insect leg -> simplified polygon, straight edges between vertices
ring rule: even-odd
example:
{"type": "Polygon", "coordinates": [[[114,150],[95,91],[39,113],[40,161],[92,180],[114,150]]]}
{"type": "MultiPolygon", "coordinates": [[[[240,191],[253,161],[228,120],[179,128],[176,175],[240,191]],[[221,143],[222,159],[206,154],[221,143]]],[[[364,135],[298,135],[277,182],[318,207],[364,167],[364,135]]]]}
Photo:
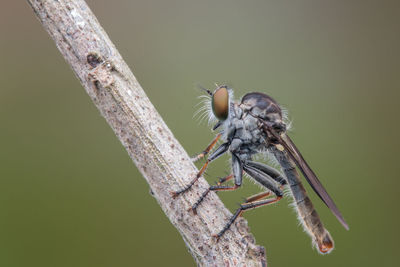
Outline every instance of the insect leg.
{"type": "Polygon", "coordinates": [[[235,179],[235,185],[233,186],[221,186],[219,183],[217,186],[213,186],[209,187],[209,189],[205,191],[195,204],[191,208],[196,214],[196,210],[199,205],[204,199],[210,191],[223,191],[234,190],[240,187],[242,181],[243,169],[242,162],[233,152],[232,155],[232,166],[233,174],[229,176],[227,176],[225,180],[222,181],[224,182],[233,178],[235,179]]]}
{"type": "Polygon", "coordinates": [[[258,162],[251,161],[247,161],[246,164],[247,165],[254,168],[258,169],[258,170],[263,172],[269,176],[282,185],[286,185],[287,183],[287,182],[284,176],[277,170],[265,164],[258,162]]]}
{"type": "MultiPolygon", "coordinates": [[[[191,208],[196,215],[196,210],[199,205],[204,199],[208,194],[210,191],[214,190],[215,186],[210,186],[202,195],[191,208]]],[[[232,179],[233,175],[234,174],[230,174],[230,175],[224,177],[220,179],[218,183],[216,184],[219,186],[223,183],[232,179]]],[[[216,191],[218,191],[217,189],[216,191]]]]}
{"type": "MultiPolygon", "coordinates": [[[[248,161],[247,160],[246,165],[253,167],[258,170],[261,171],[273,179],[281,185],[280,188],[281,190],[287,184],[286,180],[280,172],[273,168],[267,165],[257,162],[252,161],[248,161]]],[[[252,202],[260,199],[265,198],[271,195],[271,191],[266,191],[268,192],[262,192],[246,199],[246,203],[252,202]]]]}
{"type": "Polygon", "coordinates": [[[222,178],[220,178],[219,183],[218,181],[217,185],[221,185],[221,184],[230,180],[233,178],[233,174],[231,174],[222,178]]]}
{"type": "Polygon", "coordinates": [[[208,194],[211,191],[232,191],[240,187],[239,185],[229,186],[215,185],[217,186],[211,186],[208,188],[191,208],[191,209],[195,214],[197,213],[196,210],[197,208],[204,199],[208,194]]]}
{"type": "Polygon", "coordinates": [[[282,190],[276,185],[274,180],[270,176],[256,168],[250,166],[246,163],[243,167],[243,170],[258,182],[267,188],[275,194],[277,198],[273,198],[262,200],[258,200],[267,197],[269,192],[264,192],[251,197],[246,200],[246,203],[240,205],[240,206],[232,217],[222,230],[215,237],[220,238],[230,227],[239,216],[245,211],[249,209],[258,207],[263,206],[274,203],[278,201],[282,198],[283,194],[282,190]]]}
{"type": "Polygon", "coordinates": [[[219,133],[208,146],[207,146],[205,150],[196,156],[192,158],[192,161],[195,162],[206,156],[212,149],[218,141],[222,135],[223,134],[219,133]]]}
{"type": "MultiPolygon", "coordinates": [[[[246,200],[245,202],[247,203],[256,201],[267,197],[271,195],[271,191],[265,191],[267,192],[262,192],[249,197],[244,200],[246,200]]],[[[283,189],[284,185],[281,185],[280,189],[284,190],[283,189]]]]}
{"type": "Polygon", "coordinates": [[[239,158],[235,153],[232,153],[232,165],[233,177],[235,181],[235,185],[240,186],[242,182],[243,170],[244,170],[242,161],[239,158]]]}
{"type": "Polygon", "coordinates": [[[214,236],[219,239],[230,227],[238,217],[242,215],[242,213],[246,211],[247,210],[267,205],[274,203],[278,201],[282,198],[281,196],[277,196],[276,198],[267,199],[258,201],[241,204],[240,206],[235,213],[230,219],[229,221],[221,231],[216,235],[214,236]]]}
{"type": "Polygon", "coordinates": [[[243,166],[244,171],[259,183],[271,191],[277,196],[279,197],[283,196],[283,193],[281,189],[276,185],[274,180],[268,175],[256,168],[250,166],[246,164],[246,165],[243,166]]]}
{"type": "Polygon", "coordinates": [[[268,192],[262,192],[254,195],[247,198],[246,199],[245,203],[248,203],[263,199],[264,198],[265,198],[271,195],[271,191],[266,191],[268,192]]]}
{"type": "Polygon", "coordinates": [[[185,192],[190,189],[193,185],[202,175],[210,162],[216,159],[222,155],[227,151],[229,147],[229,143],[228,142],[220,145],[209,157],[203,166],[198,173],[197,173],[195,178],[187,185],[183,188],[177,191],[173,192],[172,191],[172,196],[175,197],[176,197],[180,194],[185,192]]]}

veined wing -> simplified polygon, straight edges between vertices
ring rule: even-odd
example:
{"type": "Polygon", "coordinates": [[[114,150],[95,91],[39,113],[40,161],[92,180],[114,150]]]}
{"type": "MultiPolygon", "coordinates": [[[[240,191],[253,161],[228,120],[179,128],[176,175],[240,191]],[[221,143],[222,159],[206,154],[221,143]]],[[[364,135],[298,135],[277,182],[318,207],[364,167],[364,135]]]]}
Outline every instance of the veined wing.
{"type": "Polygon", "coordinates": [[[304,159],[303,157],[288,135],[284,134],[280,135],[271,127],[264,121],[263,122],[264,130],[277,139],[280,144],[284,147],[291,159],[295,162],[296,166],[300,169],[304,176],[315,192],[328,207],[347,231],[349,227],[345,220],[332,199],[327,192],[315,174],[304,159]]]}

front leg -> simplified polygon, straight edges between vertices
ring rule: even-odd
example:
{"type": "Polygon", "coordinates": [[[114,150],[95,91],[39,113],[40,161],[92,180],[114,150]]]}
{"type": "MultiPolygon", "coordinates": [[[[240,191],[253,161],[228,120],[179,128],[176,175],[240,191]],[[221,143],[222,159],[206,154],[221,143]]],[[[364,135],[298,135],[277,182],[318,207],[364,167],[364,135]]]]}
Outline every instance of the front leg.
{"type": "Polygon", "coordinates": [[[196,175],[196,176],[189,184],[185,186],[181,189],[177,191],[171,193],[174,198],[178,196],[180,194],[185,192],[190,189],[193,185],[203,174],[207,167],[210,162],[216,159],[222,155],[226,152],[227,152],[229,147],[229,143],[228,142],[220,145],[210,156],[207,160],[206,162],[200,170],[196,175]]]}
{"type": "Polygon", "coordinates": [[[209,153],[218,141],[222,135],[223,134],[219,133],[206,148],[205,150],[196,156],[192,158],[191,158],[193,162],[195,162],[204,157],[209,153]]]}

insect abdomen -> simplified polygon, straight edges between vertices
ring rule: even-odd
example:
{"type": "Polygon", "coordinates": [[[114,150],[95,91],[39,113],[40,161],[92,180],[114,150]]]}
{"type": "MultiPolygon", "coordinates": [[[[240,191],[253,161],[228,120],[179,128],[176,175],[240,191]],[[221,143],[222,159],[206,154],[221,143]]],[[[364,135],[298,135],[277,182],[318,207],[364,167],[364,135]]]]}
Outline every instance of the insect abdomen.
{"type": "MultiPolygon", "coordinates": [[[[300,183],[293,185],[290,184],[296,181],[290,181],[289,179],[289,183],[294,199],[299,218],[303,225],[306,231],[311,235],[319,250],[322,254],[329,253],[333,249],[334,245],[333,241],[328,231],[324,227],[310,199],[307,195],[304,186],[300,183]]],[[[293,169],[292,171],[297,172],[293,169]]]]}
{"type": "Polygon", "coordinates": [[[294,164],[290,161],[284,156],[278,152],[280,155],[277,156],[277,160],[279,161],[288,180],[289,185],[294,199],[294,203],[299,216],[298,216],[304,228],[309,234],[312,238],[315,245],[317,246],[320,253],[324,254],[328,253],[332,251],[334,247],[334,243],[332,238],[329,233],[325,228],[322,223],[309,197],[308,197],[305,189],[301,182],[300,177],[298,173],[295,168],[294,164]]]}

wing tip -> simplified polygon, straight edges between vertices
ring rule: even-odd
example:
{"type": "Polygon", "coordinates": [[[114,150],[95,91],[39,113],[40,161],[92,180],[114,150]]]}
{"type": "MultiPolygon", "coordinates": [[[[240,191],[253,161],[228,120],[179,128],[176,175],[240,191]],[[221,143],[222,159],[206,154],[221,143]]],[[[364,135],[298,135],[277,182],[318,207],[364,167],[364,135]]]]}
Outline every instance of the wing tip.
{"type": "Polygon", "coordinates": [[[348,231],[350,230],[348,229],[350,229],[348,224],[347,223],[342,216],[339,220],[343,227],[348,231]]]}

